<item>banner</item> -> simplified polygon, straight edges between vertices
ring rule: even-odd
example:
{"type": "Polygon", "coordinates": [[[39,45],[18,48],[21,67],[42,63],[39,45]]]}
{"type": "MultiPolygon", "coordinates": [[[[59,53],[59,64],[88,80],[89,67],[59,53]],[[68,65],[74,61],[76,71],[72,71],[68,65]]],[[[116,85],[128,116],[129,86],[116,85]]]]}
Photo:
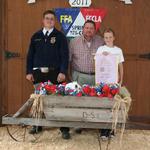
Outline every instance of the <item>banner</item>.
{"type": "Polygon", "coordinates": [[[82,33],[82,28],[86,20],[91,20],[95,22],[96,24],[96,30],[98,30],[99,29],[102,22],[107,13],[106,9],[100,9],[78,8],[56,8],[55,11],[57,18],[61,25],[64,32],[67,37],[76,37],[81,35],[82,33]]]}

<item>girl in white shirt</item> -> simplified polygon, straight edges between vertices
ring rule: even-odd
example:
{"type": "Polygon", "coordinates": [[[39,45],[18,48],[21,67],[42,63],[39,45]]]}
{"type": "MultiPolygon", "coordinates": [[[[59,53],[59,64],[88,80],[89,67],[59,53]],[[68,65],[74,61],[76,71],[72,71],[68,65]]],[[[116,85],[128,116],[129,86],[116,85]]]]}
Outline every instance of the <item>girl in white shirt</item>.
{"type": "MultiPolygon", "coordinates": [[[[122,51],[120,48],[114,45],[115,35],[114,31],[113,30],[109,28],[110,29],[106,29],[104,32],[104,39],[105,45],[98,48],[97,52],[95,53],[98,54],[105,54],[103,55],[115,54],[118,58],[118,82],[121,86],[122,85],[123,79],[123,65],[124,59],[122,51]]],[[[112,133],[110,129],[102,129],[100,135],[103,140],[107,140],[109,136],[112,137],[114,136],[114,132],[113,131],[112,133]]]]}
{"type": "Polygon", "coordinates": [[[124,59],[123,54],[121,48],[118,47],[114,45],[115,35],[114,31],[113,30],[109,28],[110,29],[105,30],[104,33],[104,40],[105,44],[104,46],[100,46],[97,51],[96,54],[98,53],[99,54],[109,55],[110,54],[115,54],[118,58],[118,82],[121,86],[122,85],[123,79],[123,65],[124,59]]]}

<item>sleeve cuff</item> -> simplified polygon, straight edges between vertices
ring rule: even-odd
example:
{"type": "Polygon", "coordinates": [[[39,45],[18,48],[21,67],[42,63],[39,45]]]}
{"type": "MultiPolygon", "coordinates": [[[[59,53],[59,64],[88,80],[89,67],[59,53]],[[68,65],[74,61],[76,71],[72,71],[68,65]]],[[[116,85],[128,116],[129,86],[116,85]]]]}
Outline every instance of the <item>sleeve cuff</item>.
{"type": "Polygon", "coordinates": [[[32,74],[33,72],[33,70],[27,70],[26,74],[32,74]]]}

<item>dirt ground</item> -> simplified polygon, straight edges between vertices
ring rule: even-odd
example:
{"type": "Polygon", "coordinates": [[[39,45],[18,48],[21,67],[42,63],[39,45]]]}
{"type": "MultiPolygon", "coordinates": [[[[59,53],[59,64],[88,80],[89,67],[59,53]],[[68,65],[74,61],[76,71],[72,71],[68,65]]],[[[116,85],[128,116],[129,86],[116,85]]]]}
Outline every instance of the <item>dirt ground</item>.
{"type": "Polygon", "coordinates": [[[119,147],[119,134],[117,134],[115,138],[111,141],[109,145],[107,141],[101,141],[98,135],[98,130],[84,130],[81,135],[75,133],[73,129],[71,131],[71,139],[69,140],[63,140],[61,137],[60,131],[57,129],[50,129],[44,130],[40,137],[36,142],[32,140],[32,136],[27,133],[27,137],[25,142],[16,142],[10,138],[5,127],[1,127],[0,130],[0,150],[106,150],[108,144],[108,150],[150,150],[150,129],[149,131],[143,130],[126,130],[124,134],[123,140],[122,147],[119,147]]]}

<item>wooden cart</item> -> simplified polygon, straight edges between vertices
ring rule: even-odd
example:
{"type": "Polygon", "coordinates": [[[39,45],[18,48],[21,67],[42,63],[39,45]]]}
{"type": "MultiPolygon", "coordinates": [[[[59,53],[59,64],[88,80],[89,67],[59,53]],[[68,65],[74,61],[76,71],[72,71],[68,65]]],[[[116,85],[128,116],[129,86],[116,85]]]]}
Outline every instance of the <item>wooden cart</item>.
{"type": "MultiPolygon", "coordinates": [[[[32,105],[34,100],[33,99],[29,99],[14,115],[7,115],[3,116],[2,121],[3,124],[7,125],[7,130],[10,136],[16,141],[24,141],[26,136],[26,130],[29,126],[33,126],[33,125],[37,126],[58,127],[68,127],[85,128],[102,129],[100,128],[107,129],[111,129],[112,123],[112,108],[116,100],[107,98],[90,97],[82,96],[84,97],[62,96],[53,96],[49,95],[51,96],[45,96],[43,100],[44,112],[45,117],[40,119],[32,118],[27,115],[27,117],[23,114],[27,114],[27,110],[31,108],[32,105]],[[16,131],[18,134],[18,130],[16,128],[12,128],[13,124],[19,126],[17,127],[22,129],[21,135],[16,135],[16,131]]],[[[122,124],[123,122],[123,118],[121,114],[121,112],[119,112],[118,124],[122,124]]],[[[39,137],[35,137],[35,141],[37,138],[39,137]]]]}

